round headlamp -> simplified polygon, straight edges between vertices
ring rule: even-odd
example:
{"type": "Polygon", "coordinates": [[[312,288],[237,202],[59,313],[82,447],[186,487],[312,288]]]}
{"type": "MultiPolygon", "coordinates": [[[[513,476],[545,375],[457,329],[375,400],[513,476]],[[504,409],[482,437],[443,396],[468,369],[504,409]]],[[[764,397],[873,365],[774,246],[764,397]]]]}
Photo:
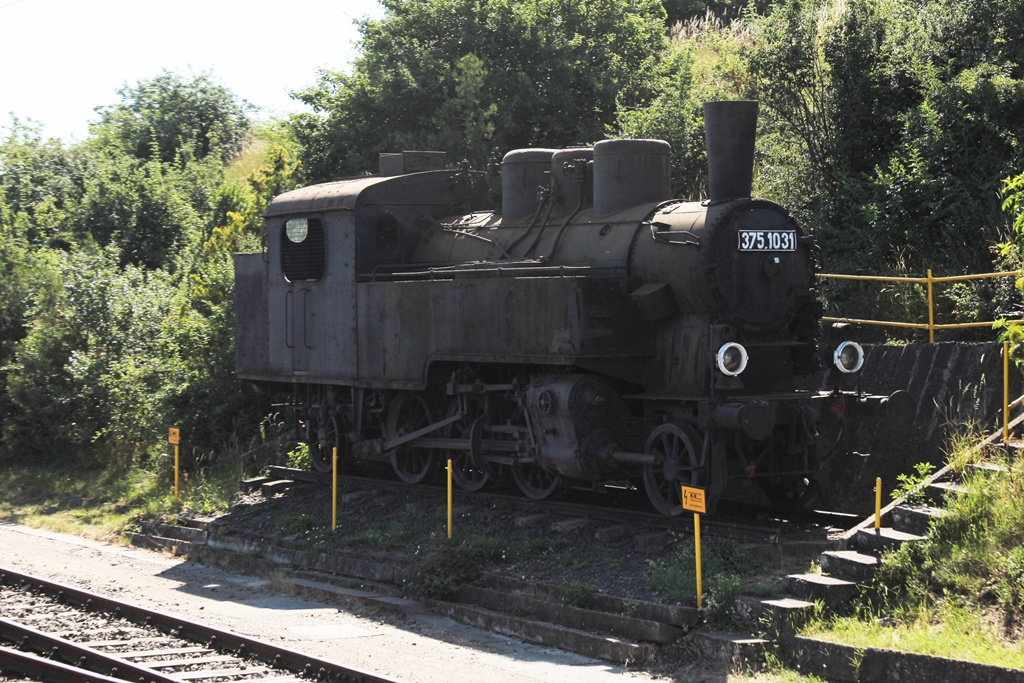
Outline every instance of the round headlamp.
{"type": "Polygon", "coordinates": [[[724,374],[728,376],[736,376],[743,372],[747,365],[748,359],[748,354],[745,348],[740,344],[733,342],[728,342],[720,347],[716,355],[716,363],[719,370],[724,374]]]}
{"type": "Polygon", "coordinates": [[[864,353],[863,349],[857,342],[851,341],[843,341],[836,349],[834,353],[833,360],[837,369],[844,373],[850,374],[858,372],[864,364],[864,353]]]}

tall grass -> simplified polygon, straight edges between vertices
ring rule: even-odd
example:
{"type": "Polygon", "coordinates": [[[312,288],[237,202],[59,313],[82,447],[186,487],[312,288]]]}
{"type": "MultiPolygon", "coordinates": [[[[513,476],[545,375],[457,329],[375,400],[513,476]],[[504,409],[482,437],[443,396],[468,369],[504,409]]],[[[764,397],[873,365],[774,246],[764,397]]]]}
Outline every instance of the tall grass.
{"type": "Polygon", "coordinates": [[[1024,461],[1005,459],[997,449],[981,449],[978,437],[957,439],[950,457],[952,468],[961,473],[964,491],[947,498],[943,515],[934,520],[924,541],[907,545],[885,554],[870,590],[866,592],[854,616],[812,621],[805,633],[858,646],[874,646],[949,657],[1024,669],[1024,507],[1021,503],[1024,490],[1024,461]],[[969,464],[982,458],[1003,468],[1001,472],[974,469],[969,464]]]}

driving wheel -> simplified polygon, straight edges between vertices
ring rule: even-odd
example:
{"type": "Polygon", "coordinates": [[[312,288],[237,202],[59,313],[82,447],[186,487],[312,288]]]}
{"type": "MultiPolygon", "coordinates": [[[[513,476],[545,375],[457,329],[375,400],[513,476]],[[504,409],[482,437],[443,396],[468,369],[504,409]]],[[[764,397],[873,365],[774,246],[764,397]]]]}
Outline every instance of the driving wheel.
{"type": "MultiPolygon", "coordinates": [[[[392,403],[387,417],[386,430],[388,440],[411,433],[431,424],[434,420],[427,402],[422,396],[411,394],[403,394],[392,403]]],[[[392,450],[390,454],[390,461],[395,472],[402,481],[413,485],[422,481],[431,473],[434,462],[434,455],[429,449],[419,448],[404,444],[392,450]]]]}
{"type": "Polygon", "coordinates": [[[701,455],[702,441],[694,428],[686,424],[676,424],[666,423],[655,429],[648,439],[646,452],[659,458],[655,464],[643,466],[643,480],[645,489],[652,504],[660,513],[669,516],[679,516],[682,512],[681,486],[696,486],[698,465],[701,455]]]}

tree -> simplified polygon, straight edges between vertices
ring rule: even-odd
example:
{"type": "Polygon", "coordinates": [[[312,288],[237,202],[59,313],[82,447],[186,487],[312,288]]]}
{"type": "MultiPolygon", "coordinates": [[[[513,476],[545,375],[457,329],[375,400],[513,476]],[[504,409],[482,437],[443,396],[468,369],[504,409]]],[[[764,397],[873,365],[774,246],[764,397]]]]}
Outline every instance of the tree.
{"type": "Polygon", "coordinates": [[[122,101],[115,105],[96,108],[101,120],[92,125],[90,132],[102,146],[115,147],[140,159],[172,162],[182,159],[203,159],[212,155],[225,162],[240,150],[250,125],[246,112],[252,107],[217,83],[209,73],[194,75],[190,81],[167,70],[153,79],[139,81],[134,87],[124,86],[118,91],[122,101]]]}
{"type": "Polygon", "coordinates": [[[622,93],[642,93],[664,41],[664,10],[656,0],[384,0],[384,18],[360,22],[361,54],[351,74],[323,70],[316,85],[294,95],[313,109],[313,113],[294,117],[294,132],[304,147],[303,160],[307,173],[316,180],[376,170],[378,152],[429,148],[459,140],[477,167],[486,162],[485,150],[506,150],[534,145],[559,146],[588,142],[603,138],[604,127],[613,122],[622,93]],[[455,129],[438,129],[439,122],[455,129]]]}
{"type": "Polygon", "coordinates": [[[707,177],[702,105],[707,101],[756,98],[744,56],[749,47],[749,30],[741,18],[725,22],[709,13],[702,17],[674,27],[671,33],[671,42],[663,54],[649,88],[653,94],[650,99],[632,106],[620,106],[614,127],[609,127],[609,134],[618,137],[651,138],[664,139],[671,144],[673,195],[690,198],[703,198],[707,192],[707,177]]]}

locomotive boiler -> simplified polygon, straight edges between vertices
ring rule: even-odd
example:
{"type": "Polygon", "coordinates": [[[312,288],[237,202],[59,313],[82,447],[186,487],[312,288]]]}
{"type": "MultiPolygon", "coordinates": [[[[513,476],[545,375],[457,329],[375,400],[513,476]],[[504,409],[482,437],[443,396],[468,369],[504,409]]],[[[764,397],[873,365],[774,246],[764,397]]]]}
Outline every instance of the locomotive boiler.
{"type": "Polygon", "coordinates": [[[443,168],[443,154],[416,152],[381,156],[381,173],[315,185],[279,195],[267,209],[265,250],[236,256],[236,375],[270,392],[287,392],[298,415],[297,429],[317,469],[330,470],[334,448],[346,459],[389,461],[399,479],[417,484],[450,458],[456,485],[472,491],[510,478],[526,496],[540,499],[567,485],[595,487],[614,481],[643,487],[655,508],[668,516],[681,513],[681,485],[703,487],[712,510],[727,491],[756,488],[777,504],[796,507],[813,501],[830,458],[844,451],[843,425],[857,415],[905,416],[910,403],[902,393],[887,397],[862,395],[855,386],[865,353],[843,326],[832,327],[819,344],[821,308],[814,285],[819,256],[814,241],[782,206],[751,197],[757,102],[717,102],[704,105],[710,194],[704,202],[671,198],[669,144],[659,140],[603,140],[588,148],[512,150],[485,172],[443,168]],[[804,388],[823,366],[830,368],[825,389],[804,388]]]}

